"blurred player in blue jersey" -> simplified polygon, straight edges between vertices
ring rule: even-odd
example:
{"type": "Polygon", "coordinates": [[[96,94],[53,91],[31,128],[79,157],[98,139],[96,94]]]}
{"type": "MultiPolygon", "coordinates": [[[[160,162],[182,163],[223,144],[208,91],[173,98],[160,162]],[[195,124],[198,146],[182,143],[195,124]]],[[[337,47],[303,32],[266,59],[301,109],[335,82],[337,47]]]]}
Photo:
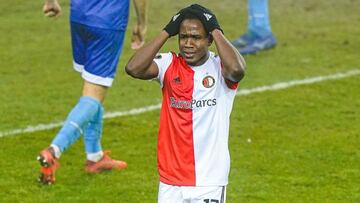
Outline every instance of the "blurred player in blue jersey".
{"type": "Polygon", "coordinates": [[[268,4],[268,0],[248,0],[248,31],[232,42],[233,45],[238,49],[240,53],[244,55],[249,54],[255,54],[260,51],[272,48],[276,46],[277,41],[273,34],[271,30],[269,17],[268,4]]]}
{"type": "MultiPolygon", "coordinates": [[[[103,115],[104,109],[102,104],[105,98],[107,89],[111,86],[114,79],[119,58],[122,48],[129,15],[129,0],[71,0],[70,13],[70,19],[74,69],[79,72],[84,80],[82,95],[78,102],[70,112],[63,126],[53,140],[50,146],[41,151],[38,157],[41,166],[39,182],[46,184],[51,184],[55,182],[55,173],[59,166],[58,160],[63,152],[83,134],[87,159],[85,169],[89,173],[99,173],[106,170],[118,169],[119,170],[126,168],[127,164],[122,161],[111,159],[108,154],[108,152],[104,152],[101,145],[101,137],[103,125],[103,115]]],[[[52,17],[58,16],[61,12],[61,8],[56,0],[46,0],[43,9],[45,16],[52,17]]],[[[133,44],[142,44],[145,26],[136,25],[136,27],[141,27],[138,32],[133,33],[139,37],[133,39],[133,44]]],[[[144,11],[147,9],[135,9],[138,11],[144,11]]],[[[136,0],[135,3],[147,0],[136,0]]],[[[138,16],[145,16],[145,14],[138,14],[138,16]]],[[[144,2],[140,7],[146,5],[144,2]]]]}

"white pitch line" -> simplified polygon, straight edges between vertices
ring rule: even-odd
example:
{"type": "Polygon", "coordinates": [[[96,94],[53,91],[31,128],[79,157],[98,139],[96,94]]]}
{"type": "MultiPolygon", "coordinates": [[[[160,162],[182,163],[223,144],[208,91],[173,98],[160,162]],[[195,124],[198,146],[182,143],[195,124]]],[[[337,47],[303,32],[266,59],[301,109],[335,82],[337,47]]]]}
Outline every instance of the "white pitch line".
{"type": "MultiPolygon", "coordinates": [[[[264,86],[248,89],[242,89],[237,92],[236,96],[244,96],[256,93],[264,92],[269,91],[274,91],[289,88],[291,87],[316,83],[324,81],[340,79],[358,75],[360,74],[360,69],[356,69],[348,71],[325,76],[321,76],[309,78],[306,78],[302,80],[292,80],[292,81],[276,83],[272,85],[264,86]]],[[[63,125],[63,122],[55,122],[55,123],[32,125],[30,125],[24,128],[20,128],[7,131],[0,132],[0,138],[2,137],[20,134],[40,131],[52,129],[57,128],[63,125]]],[[[152,105],[120,112],[110,112],[105,114],[104,117],[105,119],[139,114],[155,110],[160,109],[161,104],[155,104],[157,105],[152,105]]]]}
{"type": "Polygon", "coordinates": [[[272,91],[284,89],[296,86],[311,84],[329,80],[334,80],[353,76],[358,75],[360,74],[360,70],[359,69],[355,69],[349,71],[325,76],[321,76],[309,78],[306,78],[302,80],[294,80],[286,82],[282,82],[276,83],[272,85],[266,86],[262,86],[250,89],[245,89],[238,91],[236,95],[244,96],[247,95],[255,93],[263,92],[268,91],[272,91]]]}

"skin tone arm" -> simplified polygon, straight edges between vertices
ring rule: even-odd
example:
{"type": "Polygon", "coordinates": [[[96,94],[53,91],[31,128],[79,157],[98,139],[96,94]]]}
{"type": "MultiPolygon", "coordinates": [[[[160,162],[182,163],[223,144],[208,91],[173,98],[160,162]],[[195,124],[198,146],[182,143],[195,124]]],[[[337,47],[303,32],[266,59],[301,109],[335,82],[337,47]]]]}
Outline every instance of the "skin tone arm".
{"type": "Polygon", "coordinates": [[[144,45],[145,40],[145,36],[147,29],[147,1],[149,0],[133,0],[134,5],[137,17],[137,23],[134,27],[133,29],[132,40],[131,48],[134,49],[138,49],[144,45]]]}
{"type": "Polygon", "coordinates": [[[220,30],[216,29],[211,32],[212,36],[219,54],[219,56],[223,65],[222,73],[223,77],[233,82],[238,82],[244,77],[246,64],[244,59],[243,58],[235,48],[225,37],[220,30]]]}
{"type": "Polygon", "coordinates": [[[169,34],[165,31],[163,31],[159,34],[151,41],[143,47],[138,50],[131,58],[127,64],[125,68],[126,72],[130,75],[135,78],[142,79],[152,79],[158,76],[158,67],[154,61],[153,63],[153,60],[160,49],[162,47],[169,37],[169,34]]]}
{"type": "Polygon", "coordinates": [[[50,17],[56,17],[60,15],[61,13],[61,8],[58,2],[56,1],[58,0],[45,0],[45,2],[43,8],[43,12],[45,16],[50,17]]]}

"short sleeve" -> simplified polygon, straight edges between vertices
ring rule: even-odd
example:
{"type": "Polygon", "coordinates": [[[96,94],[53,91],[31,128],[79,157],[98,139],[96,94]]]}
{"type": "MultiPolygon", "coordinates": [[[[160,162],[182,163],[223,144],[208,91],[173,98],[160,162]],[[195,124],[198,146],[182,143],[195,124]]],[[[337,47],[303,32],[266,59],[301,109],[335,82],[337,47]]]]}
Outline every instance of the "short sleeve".
{"type": "MultiPolygon", "coordinates": [[[[234,82],[225,78],[222,76],[224,79],[226,85],[229,89],[233,90],[237,90],[238,84],[239,84],[238,82],[234,82]]],[[[215,60],[216,60],[219,65],[220,63],[221,69],[223,69],[223,65],[219,56],[215,56],[215,60]]]]}
{"type": "Polygon", "coordinates": [[[171,52],[167,53],[163,53],[157,54],[155,58],[154,57],[154,62],[157,64],[159,71],[158,75],[156,79],[159,80],[160,84],[162,85],[162,84],[164,77],[166,71],[170,65],[173,57],[171,52]]]}

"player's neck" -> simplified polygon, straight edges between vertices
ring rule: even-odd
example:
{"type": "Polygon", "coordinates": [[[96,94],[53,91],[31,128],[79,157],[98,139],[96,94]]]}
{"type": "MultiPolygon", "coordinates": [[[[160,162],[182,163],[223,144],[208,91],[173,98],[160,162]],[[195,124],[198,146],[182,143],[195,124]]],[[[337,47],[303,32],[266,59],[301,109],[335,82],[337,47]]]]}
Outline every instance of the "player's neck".
{"type": "Polygon", "coordinates": [[[194,67],[200,66],[204,64],[208,59],[210,55],[208,50],[206,53],[206,54],[195,63],[193,64],[188,64],[189,66],[194,67]]]}

